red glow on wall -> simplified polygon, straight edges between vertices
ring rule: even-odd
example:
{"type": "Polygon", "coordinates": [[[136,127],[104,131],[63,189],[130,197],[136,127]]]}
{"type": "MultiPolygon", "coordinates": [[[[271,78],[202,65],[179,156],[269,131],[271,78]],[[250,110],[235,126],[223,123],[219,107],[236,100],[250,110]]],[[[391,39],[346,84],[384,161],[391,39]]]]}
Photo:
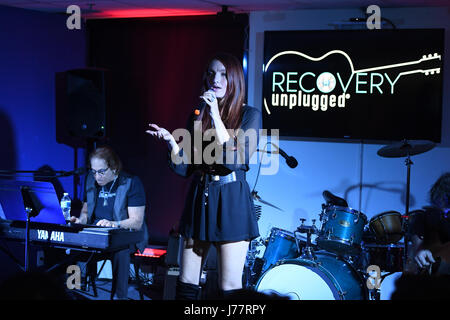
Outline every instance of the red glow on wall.
{"type": "Polygon", "coordinates": [[[161,8],[156,9],[128,9],[106,10],[101,12],[95,13],[91,13],[85,16],[88,18],[133,18],[156,17],[183,16],[210,15],[214,15],[218,12],[210,10],[201,10],[181,9],[161,8]]]}

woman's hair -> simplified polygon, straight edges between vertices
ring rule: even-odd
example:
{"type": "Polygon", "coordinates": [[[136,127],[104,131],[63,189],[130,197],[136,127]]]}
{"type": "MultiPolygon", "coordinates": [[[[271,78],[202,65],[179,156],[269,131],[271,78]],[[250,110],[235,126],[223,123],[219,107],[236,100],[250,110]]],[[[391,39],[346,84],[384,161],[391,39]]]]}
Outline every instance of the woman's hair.
{"type": "MultiPolygon", "coordinates": [[[[224,97],[218,100],[219,111],[225,126],[228,129],[235,129],[239,128],[242,120],[242,110],[245,100],[245,83],[243,70],[240,61],[233,55],[226,53],[218,53],[209,60],[204,71],[203,80],[202,93],[210,89],[208,85],[207,75],[210,64],[215,60],[220,61],[224,66],[226,70],[227,85],[227,89],[224,97]]],[[[203,132],[211,127],[211,118],[208,112],[202,112],[201,119],[203,124],[202,128],[203,132]]]]}
{"type": "Polygon", "coordinates": [[[450,208],[449,198],[450,192],[450,171],[441,175],[431,188],[429,192],[430,200],[431,204],[442,209],[445,208],[450,208]]]}
{"type": "Polygon", "coordinates": [[[89,161],[94,158],[103,159],[111,170],[115,171],[116,174],[120,174],[119,173],[122,169],[122,163],[120,159],[113,149],[111,147],[107,146],[103,146],[96,149],[92,152],[91,153],[89,157],[89,161]]]}

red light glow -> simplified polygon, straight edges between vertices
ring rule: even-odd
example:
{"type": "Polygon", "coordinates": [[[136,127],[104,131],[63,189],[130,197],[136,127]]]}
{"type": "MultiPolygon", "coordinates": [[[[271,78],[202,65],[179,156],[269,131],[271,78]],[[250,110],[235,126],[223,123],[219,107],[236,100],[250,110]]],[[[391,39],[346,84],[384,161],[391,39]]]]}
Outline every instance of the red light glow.
{"type": "Polygon", "coordinates": [[[88,14],[86,17],[89,18],[133,18],[156,17],[182,16],[210,15],[214,15],[217,13],[214,11],[196,10],[186,9],[157,8],[153,9],[128,9],[106,10],[101,12],[88,14]]]}
{"type": "Polygon", "coordinates": [[[158,258],[166,254],[167,250],[163,249],[145,248],[143,253],[137,252],[139,253],[135,253],[135,256],[150,257],[154,258],[158,258]]]}

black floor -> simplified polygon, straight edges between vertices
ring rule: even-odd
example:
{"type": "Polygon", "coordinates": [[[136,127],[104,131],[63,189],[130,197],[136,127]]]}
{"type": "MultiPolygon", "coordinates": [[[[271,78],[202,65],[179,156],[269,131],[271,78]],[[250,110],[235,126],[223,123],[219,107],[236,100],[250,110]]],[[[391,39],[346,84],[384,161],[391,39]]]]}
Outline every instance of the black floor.
{"type": "MultiPolygon", "coordinates": [[[[110,279],[97,279],[95,283],[96,283],[96,294],[95,294],[93,286],[88,286],[87,288],[83,285],[81,290],[74,289],[70,291],[73,299],[78,300],[110,300],[111,290],[111,283],[112,283],[110,279]]],[[[163,300],[163,289],[162,285],[158,284],[152,284],[148,283],[139,285],[135,280],[130,279],[128,291],[128,300],[163,300]]]]}

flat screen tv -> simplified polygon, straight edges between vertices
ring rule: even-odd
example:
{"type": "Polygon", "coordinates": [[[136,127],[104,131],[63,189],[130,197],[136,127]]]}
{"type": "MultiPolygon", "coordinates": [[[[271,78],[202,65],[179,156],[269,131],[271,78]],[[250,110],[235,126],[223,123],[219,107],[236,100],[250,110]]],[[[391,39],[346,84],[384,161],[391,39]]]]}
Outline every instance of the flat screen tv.
{"type": "Polygon", "coordinates": [[[264,33],[263,98],[263,127],[267,129],[279,129],[280,136],[296,137],[396,141],[403,139],[441,141],[444,37],[444,29],[391,29],[387,30],[303,31],[272,31],[264,33]]]}

